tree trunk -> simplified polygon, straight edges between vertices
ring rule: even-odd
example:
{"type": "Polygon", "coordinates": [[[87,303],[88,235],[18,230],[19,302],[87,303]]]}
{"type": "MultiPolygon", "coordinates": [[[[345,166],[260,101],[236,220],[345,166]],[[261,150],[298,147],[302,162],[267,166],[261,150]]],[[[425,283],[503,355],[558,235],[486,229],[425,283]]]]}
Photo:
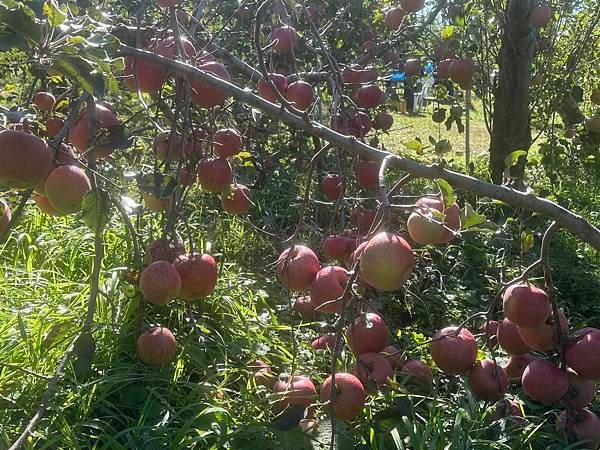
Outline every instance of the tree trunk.
{"type": "MultiPolygon", "coordinates": [[[[498,61],[499,68],[494,105],[490,150],[490,171],[493,182],[498,184],[502,183],[506,156],[517,150],[528,150],[531,144],[530,112],[529,103],[532,62],[535,48],[535,35],[529,22],[530,0],[509,0],[498,61]]],[[[524,165],[518,170],[522,173],[524,165]]]]}

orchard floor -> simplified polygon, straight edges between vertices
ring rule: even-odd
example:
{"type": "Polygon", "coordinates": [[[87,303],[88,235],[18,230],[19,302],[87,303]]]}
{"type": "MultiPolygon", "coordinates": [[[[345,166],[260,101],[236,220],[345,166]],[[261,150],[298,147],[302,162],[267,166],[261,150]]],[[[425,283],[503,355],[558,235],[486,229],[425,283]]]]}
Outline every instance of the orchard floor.
{"type": "MultiPolygon", "coordinates": [[[[279,166],[255,197],[256,206],[248,218],[225,217],[216,198],[196,192],[186,228],[178,230],[203,247],[208,241],[219,262],[219,281],[213,296],[189,306],[180,301],[162,307],[141,303],[139,293],[127,280],[125,268],[132,264],[133,249],[117,213],[104,235],[106,257],[92,338],[75,350],[75,358],[67,366],[45,416],[26,445],[32,449],[104,448],[113,449],[306,449],[329,448],[331,427],[322,408],[317,409],[322,422],[310,436],[296,429],[281,431],[287,424],[272,421],[271,406],[275,396],[256,384],[246,364],[258,358],[270,363],[276,373],[308,374],[320,383],[330,371],[330,351],[313,351],[309,342],[332,329],[330,317],[308,324],[290,313],[290,296],[277,281],[272,265],[282,247],[281,240],[293,230],[302,193],[295,180],[300,176],[289,167],[279,166]],[[139,363],[134,350],[138,332],[154,322],[171,327],[179,343],[176,362],[160,369],[139,363]],[[278,233],[276,240],[256,228],[278,233]]],[[[76,218],[49,218],[28,204],[23,220],[0,251],[0,448],[7,448],[37,409],[49,379],[84,321],[89,293],[89,273],[93,257],[93,234],[76,218]]],[[[496,290],[498,277],[509,278],[536,258],[544,222],[535,216],[506,221],[515,212],[483,200],[477,207],[496,228],[465,233],[452,246],[417,248],[418,262],[413,279],[402,293],[371,296],[375,306],[387,319],[400,346],[433,366],[424,343],[439,327],[461,322],[472,313],[486,309],[496,290]],[[534,247],[522,252],[520,233],[532,232],[534,247]]],[[[461,378],[437,375],[433,392],[419,395],[399,385],[370,397],[361,419],[349,424],[337,423],[338,448],[409,449],[575,449],[553,428],[559,405],[544,406],[530,401],[517,389],[512,392],[523,402],[527,422],[518,428],[509,420],[492,421],[494,406],[476,401],[461,378]]],[[[552,241],[551,260],[560,303],[574,328],[598,325],[600,316],[600,256],[562,232],[552,241]]],[[[396,123],[403,129],[392,132],[385,142],[390,147],[419,135],[425,143],[429,134],[437,133],[429,118],[401,116],[396,123]]],[[[575,187],[556,195],[592,221],[598,195],[575,187]]],[[[317,205],[309,208],[313,218],[301,237],[317,249],[327,228],[327,212],[317,205]]],[[[479,119],[473,126],[473,148],[487,149],[485,127],[479,119]]],[[[147,243],[158,224],[158,216],[140,225],[147,243]]],[[[337,370],[349,369],[354,361],[349,351],[343,351],[337,370]]],[[[417,193],[432,186],[418,182],[408,190],[417,193]]],[[[457,150],[463,137],[449,134],[457,150]]]]}

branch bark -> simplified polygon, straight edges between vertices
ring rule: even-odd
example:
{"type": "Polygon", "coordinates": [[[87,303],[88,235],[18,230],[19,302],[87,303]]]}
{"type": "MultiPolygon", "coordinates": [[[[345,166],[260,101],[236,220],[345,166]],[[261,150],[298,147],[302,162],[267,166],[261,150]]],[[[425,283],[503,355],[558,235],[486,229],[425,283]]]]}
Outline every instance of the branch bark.
{"type": "Polygon", "coordinates": [[[576,236],[596,249],[600,251],[600,231],[580,216],[551,201],[504,186],[488,183],[470,176],[449,170],[441,165],[425,165],[409,158],[402,157],[370,146],[351,136],[345,136],[319,123],[313,122],[305,122],[303,118],[296,116],[261,98],[251,92],[189,65],[160,56],[153,53],[122,45],[119,51],[120,55],[129,55],[162,64],[170,69],[184,73],[226,92],[236,99],[254,107],[294,128],[299,129],[325,140],[338,147],[342,148],[352,154],[359,155],[378,160],[390,157],[390,167],[396,167],[416,177],[430,179],[443,178],[456,188],[463,189],[479,195],[499,200],[511,206],[535,212],[553,220],[576,236]]]}

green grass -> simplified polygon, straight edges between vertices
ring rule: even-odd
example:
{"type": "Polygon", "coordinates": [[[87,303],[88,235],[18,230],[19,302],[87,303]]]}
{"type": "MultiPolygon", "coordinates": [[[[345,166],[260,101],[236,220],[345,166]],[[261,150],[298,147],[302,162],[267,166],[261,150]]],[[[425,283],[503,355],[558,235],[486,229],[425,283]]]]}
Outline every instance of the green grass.
{"type": "MultiPolygon", "coordinates": [[[[130,241],[118,216],[114,216],[104,234],[105,252],[101,276],[101,294],[94,319],[93,340],[67,368],[46,415],[27,444],[29,448],[60,449],[82,448],[135,449],[191,448],[282,449],[326,448],[330,434],[326,419],[310,438],[296,429],[283,432],[272,426],[271,404],[275,396],[255,383],[246,364],[258,358],[272,364],[275,373],[308,374],[320,383],[329,373],[330,352],[311,350],[310,340],[332,329],[331,318],[314,323],[303,323],[290,313],[290,296],[275,278],[273,264],[296,223],[303,187],[298,174],[303,165],[292,159],[282,161],[255,194],[256,207],[247,219],[225,217],[214,197],[194,193],[179,231],[201,248],[208,241],[219,262],[219,281],[214,295],[189,307],[180,301],[162,307],[143,304],[136,288],[125,280],[124,269],[134,264],[130,241]],[[139,362],[134,352],[138,333],[154,322],[171,327],[178,339],[177,361],[167,367],[151,368],[139,362]],[[276,240],[256,228],[277,234],[276,240]],[[84,362],[93,354],[91,366],[84,362]]],[[[24,217],[0,252],[0,448],[7,448],[36,410],[49,378],[84,320],[89,294],[89,274],[93,258],[93,234],[76,218],[50,219],[29,204],[24,217]]],[[[536,257],[542,220],[505,221],[514,212],[483,202],[478,209],[498,225],[498,232],[465,233],[455,244],[446,247],[418,249],[418,269],[404,292],[383,295],[370,294],[370,300],[385,315],[401,348],[433,365],[423,341],[440,327],[461,321],[470,314],[486,308],[495,293],[501,267],[508,268],[507,278],[536,257]],[[533,230],[536,246],[524,255],[519,255],[519,230],[533,230]]],[[[557,408],[531,403],[518,389],[513,392],[523,401],[528,421],[524,428],[513,427],[510,420],[491,421],[494,406],[476,402],[461,379],[436,375],[435,390],[425,395],[412,392],[400,383],[370,398],[362,418],[350,424],[337,424],[341,448],[406,449],[569,449],[566,438],[553,432],[557,408]]],[[[561,305],[567,310],[573,327],[598,324],[599,256],[563,233],[552,242],[552,262],[561,305]]],[[[397,117],[396,126],[411,128],[391,133],[385,140],[387,147],[403,148],[398,144],[417,135],[424,140],[436,131],[428,117],[397,117]]],[[[318,250],[323,234],[329,233],[330,219],[321,206],[310,205],[310,217],[301,238],[318,250]]],[[[593,192],[576,195],[561,191],[578,211],[591,216],[593,192]]],[[[487,148],[479,111],[474,113],[474,148],[487,148]]],[[[147,242],[158,225],[157,217],[140,221],[140,228],[147,242]]],[[[350,370],[354,356],[344,350],[337,370],[350,370]]],[[[416,192],[433,187],[426,183],[414,183],[406,192],[416,192]]],[[[449,134],[451,139],[458,150],[463,136],[449,134]]],[[[326,414],[321,406],[316,413],[325,420],[326,414]]],[[[460,155],[456,155],[456,165],[460,168],[460,155]]],[[[429,153],[418,158],[431,160],[429,153]]]]}

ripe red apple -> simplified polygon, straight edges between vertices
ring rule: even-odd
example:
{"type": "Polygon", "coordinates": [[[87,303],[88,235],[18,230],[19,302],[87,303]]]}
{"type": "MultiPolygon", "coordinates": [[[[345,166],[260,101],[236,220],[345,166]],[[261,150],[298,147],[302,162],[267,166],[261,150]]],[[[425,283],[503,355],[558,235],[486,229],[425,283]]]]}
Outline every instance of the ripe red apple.
{"type": "Polygon", "coordinates": [[[532,8],[530,12],[530,22],[534,27],[538,28],[542,28],[546,26],[550,21],[552,17],[552,11],[550,7],[546,5],[539,5],[532,8]]]}
{"type": "Polygon", "coordinates": [[[394,66],[398,65],[399,61],[400,61],[400,57],[399,53],[393,50],[387,50],[384,54],[383,59],[385,64],[394,66]]]}
{"type": "Polygon", "coordinates": [[[349,278],[349,274],[343,267],[335,266],[327,266],[317,272],[315,277],[310,286],[310,293],[311,299],[315,307],[316,311],[329,314],[338,313],[342,311],[342,300],[338,300],[344,295],[345,288],[349,278]],[[326,306],[320,307],[327,302],[326,306]]]}
{"type": "MultiPolygon", "coordinates": [[[[550,315],[544,324],[536,328],[528,328],[518,327],[518,332],[523,342],[531,349],[545,352],[550,351],[556,348],[559,342],[556,326],[553,315],[551,313],[550,315]]],[[[559,320],[561,328],[565,334],[568,332],[568,321],[563,312],[559,310],[559,320]]]]}
{"type": "Polygon", "coordinates": [[[4,199],[0,198],[0,236],[7,230],[12,217],[11,210],[8,204],[4,199]]]}
{"type": "Polygon", "coordinates": [[[450,67],[452,63],[455,60],[451,59],[444,59],[439,62],[437,66],[437,73],[438,77],[443,78],[449,78],[450,76],[450,67]]]}
{"type": "Polygon", "coordinates": [[[566,394],[561,400],[562,404],[569,408],[583,408],[589,405],[595,397],[596,393],[596,385],[594,381],[585,379],[581,377],[575,372],[568,368],[569,384],[569,388],[566,394]]]}
{"type": "Polygon", "coordinates": [[[374,313],[363,313],[351,322],[346,331],[346,337],[348,345],[352,352],[358,355],[366,353],[379,353],[385,349],[388,341],[389,330],[383,319],[378,315],[374,313]]]}
{"type": "Polygon", "coordinates": [[[200,161],[198,168],[198,179],[201,186],[205,191],[216,193],[221,193],[226,186],[230,185],[233,181],[233,172],[230,164],[226,158],[207,158],[200,161]]]}
{"type": "Polygon", "coordinates": [[[515,425],[520,426],[524,426],[526,423],[523,413],[521,404],[514,400],[504,399],[499,401],[492,417],[493,421],[499,420],[505,418],[509,418],[515,425]]]}
{"type": "Polygon", "coordinates": [[[491,360],[484,360],[476,363],[470,370],[468,376],[468,384],[475,397],[480,400],[489,401],[496,401],[502,398],[508,387],[508,380],[504,369],[491,360]]]}
{"type": "MultiPolygon", "coordinates": [[[[268,83],[263,77],[258,82],[258,91],[260,96],[264,99],[272,103],[278,103],[278,99],[275,92],[272,89],[268,83]]],[[[273,83],[276,89],[285,97],[288,86],[287,78],[283,75],[276,73],[271,73],[267,76],[273,83]]]]}
{"type": "Polygon", "coordinates": [[[306,291],[310,287],[312,282],[320,268],[320,264],[317,255],[309,248],[302,245],[296,245],[283,251],[280,255],[277,261],[277,272],[280,280],[290,291],[306,291]]]}
{"type": "Polygon", "coordinates": [[[213,141],[214,151],[217,156],[225,158],[236,155],[241,151],[242,145],[242,138],[238,130],[234,128],[224,128],[216,131],[213,135],[213,141]]]}
{"type": "Polygon", "coordinates": [[[183,155],[182,140],[181,136],[178,132],[172,137],[173,142],[170,154],[169,151],[170,132],[162,132],[157,134],[154,140],[154,146],[156,158],[160,161],[166,161],[168,156],[171,161],[179,161],[183,155]]]}
{"type": "Polygon", "coordinates": [[[365,388],[372,384],[379,385],[386,385],[393,376],[393,369],[386,357],[379,353],[363,353],[358,356],[352,370],[353,375],[357,377],[365,388]]]}
{"type": "Polygon", "coordinates": [[[417,359],[408,361],[404,364],[400,372],[404,377],[404,382],[409,388],[412,387],[418,388],[418,391],[429,392],[433,386],[433,374],[429,366],[417,359]]]}
{"type": "Polygon", "coordinates": [[[415,264],[415,260],[414,255],[410,246],[400,235],[386,232],[381,232],[371,238],[365,247],[360,259],[359,269],[361,278],[376,289],[383,291],[390,292],[398,290],[410,277],[413,271],[415,264]]]}
{"type": "Polygon", "coordinates": [[[253,371],[253,376],[256,384],[263,386],[269,389],[273,388],[276,382],[275,376],[273,376],[271,367],[266,363],[260,360],[256,360],[248,365],[249,370],[253,371]]]}
{"type": "Polygon", "coordinates": [[[391,365],[394,371],[399,371],[403,368],[407,361],[402,358],[402,354],[400,350],[394,346],[388,344],[380,353],[387,358],[391,365]]]}
{"type": "Polygon", "coordinates": [[[479,331],[484,334],[484,339],[488,346],[493,348],[497,347],[498,343],[497,333],[499,325],[499,321],[491,320],[485,322],[480,326],[479,331]]]}
{"type": "Polygon", "coordinates": [[[174,336],[168,328],[160,326],[156,326],[149,329],[138,338],[137,347],[139,359],[149,365],[153,365],[158,366],[170,363],[174,359],[176,352],[176,341],[174,336]]]}
{"type": "Polygon", "coordinates": [[[293,305],[294,311],[298,313],[303,319],[311,321],[315,319],[316,315],[315,308],[311,300],[310,296],[303,296],[296,299],[293,305]]]}
{"type": "Polygon", "coordinates": [[[286,92],[286,99],[295,106],[298,110],[306,111],[311,105],[314,99],[314,94],[312,86],[308,83],[301,80],[290,83],[286,92]]]}
{"type": "Polygon", "coordinates": [[[322,178],[321,185],[321,190],[326,198],[333,201],[338,200],[343,196],[344,186],[344,177],[337,174],[331,173],[322,178]]]}
{"type": "Polygon", "coordinates": [[[64,143],[61,143],[60,147],[55,151],[53,165],[54,168],[65,165],[79,165],[78,160],[74,151],[70,146],[64,143]]]}
{"type": "Polygon", "coordinates": [[[19,131],[8,130],[4,130],[0,132],[0,186],[3,187],[17,189],[24,189],[31,188],[44,181],[52,169],[53,165],[53,155],[46,142],[38,137],[31,134],[19,131]]]}
{"type": "Polygon", "coordinates": [[[200,160],[204,155],[203,149],[203,145],[202,145],[206,138],[206,134],[204,130],[198,128],[194,128],[188,136],[187,143],[183,153],[188,162],[193,163],[200,160]]]}
{"type": "Polygon", "coordinates": [[[418,200],[416,204],[418,208],[415,212],[411,213],[407,222],[407,227],[410,237],[416,242],[423,245],[434,244],[445,244],[453,240],[455,236],[454,232],[459,230],[461,225],[460,220],[460,211],[458,206],[455,202],[451,207],[446,208],[443,201],[437,198],[428,197],[424,197],[418,200]]]}
{"type": "Polygon", "coordinates": [[[400,4],[402,9],[407,12],[416,12],[422,9],[424,6],[425,1],[423,0],[401,0],[400,4]]]}
{"type": "Polygon", "coordinates": [[[327,258],[331,260],[344,260],[350,256],[354,250],[355,244],[355,240],[347,236],[331,235],[326,238],[323,242],[323,251],[327,258]]]}
{"type": "Polygon", "coordinates": [[[139,283],[141,292],[150,303],[164,305],[179,294],[181,287],[181,278],[172,263],[165,261],[156,261],[142,271],[139,283]]]}
{"type": "Polygon", "coordinates": [[[379,183],[379,179],[378,177],[379,173],[380,163],[375,161],[370,161],[356,160],[354,165],[357,183],[362,187],[366,189],[371,189],[377,187],[379,183]]]}
{"type": "Polygon", "coordinates": [[[382,103],[384,98],[384,94],[378,86],[374,85],[367,85],[359,88],[356,95],[356,101],[359,106],[365,108],[375,108],[382,103]]]}
{"type": "Polygon", "coordinates": [[[289,404],[298,404],[307,407],[312,404],[317,393],[314,385],[308,377],[304,376],[295,376],[285,379],[279,379],[275,384],[273,390],[276,393],[281,395],[278,396],[279,400],[275,404],[276,411],[283,411],[289,404]]]}
{"type": "Polygon", "coordinates": [[[475,74],[476,69],[475,64],[472,58],[465,58],[461,59],[457,59],[452,61],[449,68],[449,73],[451,80],[458,84],[462,87],[467,84],[471,83],[475,74]]]}
{"type": "Polygon", "coordinates": [[[431,355],[438,368],[447,374],[458,375],[466,373],[472,368],[475,363],[477,352],[477,344],[473,335],[467,328],[461,328],[457,335],[456,333],[459,328],[452,326],[441,329],[434,335],[431,346],[431,355]]]}
{"type": "Polygon", "coordinates": [[[270,42],[273,43],[272,48],[275,52],[280,53],[286,53],[291,51],[298,37],[296,30],[292,27],[288,26],[285,26],[274,29],[271,33],[270,38],[270,42]]]}
{"type": "Polygon", "coordinates": [[[48,200],[44,195],[34,195],[33,198],[36,204],[41,211],[51,216],[62,216],[67,215],[60,212],[53,207],[48,200]]]}
{"type": "Polygon", "coordinates": [[[508,287],[504,293],[503,298],[503,307],[505,316],[517,326],[525,328],[538,328],[544,324],[551,312],[551,305],[547,293],[543,290],[534,286],[523,284],[515,284],[508,287]]]}
{"type": "Polygon", "coordinates": [[[434,52],[433,59],[438,62],[449,59],[455,59],[455,53],[451,45],[445,44],[442,43],[435,48],[434,52]]]}
{"type": "MultiPolygon", "coordinates": [[[[190,79],[191,93],[192,100],[199,106],[206,109],[212,108],[224,102],[231,95],[196,78],[190,79]]],[[[197,64],[198,69],[208,74],[216,77],[228,82],[231,81],[229,73],[223,64],[216,61],[208,61],[200,59],[197,64]]]]}
{"type": "Polygon", "coordinates": [[[91,183],[85,172],[77,166],[69,165],[56,167],[48,176],[45,183],[45,193],[50,203],[54,208],[62,213],[67,214],[75,213],[81,209],[81,205],[84,195],[91,190],[91,183]]]}
{"type": "Polygon", "coordinates": [[[252,195],[250,189],[243,185],[239,184],[229,186],[229,188],[225,188],[221,194],[221,201],[224,211],[230,214],[243,214],[247,212],[252,205],[252,195]]]}
{"type": "Polygon", "coordinates": [[[396,31],[401,25],[406,14],[406,13],[402,8],[398,7],[392,7],[386,11],[384,21],[387,28],[392,31],[396,31]]]}
{"type": "Polygon", "coordinates": [[[388,131],[392,128],[394,121],[393,116],[386,112],[381,112],[377,114],[373,123],[373,127],[378,130],[384,131],[388,131]]]}
{"type": "Polygon", "coordinates": [[[53,109],[55,102],[55,96],[48,92],[37,92],[33,97],[33,101],[38,108],[44,111],[50,111],[53,109]]]}
{"type": "Polygon", "coordinates": [[[557,420],[556,427],[557,431],[566,430],[570,435],[574,436],[577,440],[586,441],[582,446],[576,448],[597,450],[600,446],[600,419],[593,412],[586,408],[569,411],[562,411],[557,420]]]}
{"type": "Polygon", "coordinates": [[[536,359],[528,364],[523,373],[521,381],[524,392],[532,399],[544,403],[550,403],[558,401],[566,394],[569,387],[569,378],[567,372],[558,368],[548,361],[543,359],[536,359]]]}
{"type": "Polygon", "coordinates": [[[336,339],[335,334],[327,334],[314,339],[311,343],[312,348],[316,350],[321,349],[334,349],[335,347],[336,339]]]}
{"type": "Polygon", "coordinates": [[[499,345],[510,355],[523,355],[529,352],[530,348],[522,340],[517,326],[508,319],[504,318],[498,327],[497,337],[499,345]]]}
{"type": "Polygon", "coordinates": [[[155,194],[151,192],[143,192],[142,196],[144,203],[149,210],[156,213],[161,213],[167,211],[171,209],[173,204],[173,195],[161,196],[159,194],[155,194]]]}
{"type": "MultiPolygon", "coordinates": [[[[84,154],[88,149],[90,141],[90,131],[92,123],[92,119],[85,109],[80,115],[78,120],[73,127],[70,128],[68,135],[68,140],[80,154],[84,154]]],[[[95,127],[96,133],[103,133],[111,128],[119,125],[119,122],[114,112],[102,105],[96,103],[95,108],[95,127]]],[[[108,157],[115,149],[114,144],[107,143],[106,145],[95,146],[94,150],[97,158],[102,159],[108,157]]]]}
{"type": "Polygon", "coordinates": [[[181,278],[181,286],[180,297],[187,302],[198,300],[211,294],[216,286],[217,280],[217,265],[215,260],[212,256],[207,254],[191,253],[190,255],[179,255],[175,262],[175,267],[181,278]]]}
{"type": "Polygon", "coordinates": [[[174,263],[178,256],[185,253],[185,247],[183,242],[181,239],[171,240],[160,238],[151,242],[146,249],[144,256],[144,264],[149,265],[157,261],[166,261],[170,263],[174,263]]]}
{"type": "MultiPolygon", "coordinates": [[[[351,374],[347,373],[335,373],[335,385],[336,393],[333,405],[335,417],[342,420],[353,420],[361,414],[366,398],[366,393],[363,386],[358,378],[351,374]]],[[[323,404],[332,400],[333,377],[329,376],[323,383],[320,393],[320,399],[323,404]]]]}
{"type": "Polygon", "coordinates": [[[55,137],[62,129],[64,125],[63,119],[56,117],[50,117],[46,119],[46,133],[49,138],[55,137]]]}
{"type": "Polygon", "coordinates": [[[523,373],[528,364],[538,358],[530,354],[525,354],[518,356],[511,356],[508,361],[505,371],[509,379],[514,382],[520,384],[523,373]]]}
{"type": "Polygon", "coordinates": [[[577,372],[581,377],[592,380],[600,380],[600,330],[593,328],[585,328],[576,332],[572,340],[566,345],[565,356],[568,366],[577,372]]]}
{"type": "Polygon", "coordinates": [[[376,81],[379,75],[377,69],[373,66],[368,66],[364,67],[359,65],[347,65],[342,71],[342,80],[344,84],[356,84],[367,83],[376,81]]]}
{"type": "Polygon", "coordinates": [[[411,58],[406,61],[404,67],[405,75],[408,77],[413,76],[417,76],[421,75],[422,69],[422,64],[420,60],[419,59],[411,58]]]}
{"type": "Polygon", "coordinates": [[[370,209],[358,208],[353,211],[352,216],[353,222],[357,225],[359,234],[365,235],[370,229],[376,217],[377,211],[374,209],[370,209]]]}

